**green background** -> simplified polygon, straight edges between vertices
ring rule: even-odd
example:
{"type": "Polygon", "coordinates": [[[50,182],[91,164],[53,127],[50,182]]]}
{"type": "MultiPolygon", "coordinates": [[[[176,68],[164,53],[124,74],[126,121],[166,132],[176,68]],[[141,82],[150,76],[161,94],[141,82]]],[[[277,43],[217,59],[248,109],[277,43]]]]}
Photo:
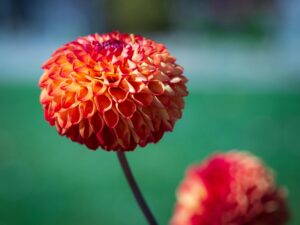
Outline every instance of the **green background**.
{"type": "MultiPolygon", "coordinates": [[[[85,224],[118,225],[122,224],[141,225],[146,223],[125,181],[115,153],[99,150],[94,152],[57,134],[56,130],[44,121],[43,112],[39,103],[39,89],[30,85],[14,86],[0,85],[0,225],[80,225],[85,224]]],[[[238,90],[198,91],[192,90],[187,98],[183,118],[177,123],[173,132],[166,134],[158,144],[149,144],[145,149],[139,148],[127,155],[135,175],[151,208],[161,224],[167,224],[171,216],[175,200],[175,191],[184,174],[185,169],[192,163],[200,162],[207,156],[217,150],[244,149],[252,152],[259,156],[276,171],[278,184],[288,188],[290,207],[294,217],[289,225],[300,225],[299,205],[300,201],[300,178],[299,174],[300,146],[300,93],[242,91],[238,90]]]]}

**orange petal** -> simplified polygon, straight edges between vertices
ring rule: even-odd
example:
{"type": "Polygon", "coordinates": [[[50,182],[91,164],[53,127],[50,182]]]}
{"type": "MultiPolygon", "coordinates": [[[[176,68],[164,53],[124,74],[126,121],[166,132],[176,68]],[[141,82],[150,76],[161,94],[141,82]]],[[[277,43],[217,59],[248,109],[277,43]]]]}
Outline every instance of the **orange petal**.
{"type": "Polygon", "coordinates": [[[66,92],[65,95],[62,96],[62,101],[61,103],[63,108],[68,108],[75,103],[76,97],[75,99],[76,94],[73,92],[66,92]]]}
{"type": "Polygon", "coordinates": [[[139,92],[141,93],[137,93],[133,95],[134,99],[140,104],[144,106],[148,106],[152,103],[153,99],[153,98],[152,94],[145,92],[139,92]]]}
{"type": "Polygon", "coordinates": [[[110,89],[109,87],[109,92],[115,102],[121,102],[123,101],[127,98],[128,92],[126,92],[120,88],[115,87],[111,87],[110,89]]]}
{"type": "Polygon", "coordinates": [[[93,83],[93,91],[96,96],[101,95],[106,91],[106,85],[104,85],[102,81],[98,80],[94,80],[93,83]]]}
{"type": "Polygon", "coordinates": [[[64,55],[60,55],[55,59],[55,63],[59,65],[63,64],[68,62],[66,56],[64,55]]]}
{"type": "Polygon", "coordinates": [[[68,119],[68,113],[67,111],[63,111],[63,112],[58,113],[57,120],[57,122],[61,129],[62,128],[66,128],[68,126],[66,125],[71,126],[71,122],[68,119]]]}
{"type": "Polygon", "coordinates": [[[110,109],[111,109],[112,105],[112,102],[110,98],[109,98],[105,95],[98,95],[100,96],[96,96],[94,99],[97,109],[100,113],[102,113],[110,109]]]}
{"type": "Polygon", "coordinates": [[[73,70],[72,65],[68,63],[66,63],[62,65],[60,71],[59,75],[62,77],[66,78],[69,77],[70,74],[73,70]]]}
{"type": "Polygon", "coordinates": [[[160,95],[164,93],[164,85],[161,81],[155,80],[151,80],[148,84],[148,88],[151,90],[154,95],[160,95]]]}
{"type": "Polygon", "coordinates": [[[73,81],[71,79],[67,79],[63,81],[62,80],[60,87],[62,90],[69,90],[70,88],[71,85],[72,87],[73,81]]]}
{"type": "Polygon", "coordinates": [[[50,83],[49,84],[47,88],[48,90],[48,95],[53,96],[59,94],[61,92],[60,87],[60,83],[57,81],[53,81],[50,83]]]}
{"type": "Polygon", "coordinates": [[[117,109],[120,114],[124,117],[126,118],[130,118],[134,113],[136,110],[136,105],[133,101],[127,100],[121,103],[117,104],[117,109]]]}
{"type": "Polygon", "coordinates": [[[88,86],[80,86],[79,92],[77,94],[77,99],[80,101],[86,101],[92,98],[93,97],[93,93],[90,87],[88,86]]]}
{"type": "Polygon", "coordinates": [[[121,77],[118,73],[106,72],[107,73],[103,73],[103,77],[105,81],[105,84],[112,86],[114,86],[118,85],[121,79],[121,77]]]}
{"type": "Polygon", "coordinates": [[[39,81],[39,86],[40,88],[44,88],[48,86],[49,81],[51,81],[49,78],[48,73],[46,70],[41,77],[39,81]]]}
{"type": "Polygon", "coordinates": [[[113,128],[117,125],[119,118],[118,113],[117,113],[112,109],[109,110],[105,112],[104,111],[103,117],[106,124],[109,128],[113,128]]]}
{"type": "Polygon", "coordinates": [[[41,92],[40,96],[40,100],[41,104],[47,104],[54,98],[50,96],[49,96],[46,89],[43,89],[41,92]]]}

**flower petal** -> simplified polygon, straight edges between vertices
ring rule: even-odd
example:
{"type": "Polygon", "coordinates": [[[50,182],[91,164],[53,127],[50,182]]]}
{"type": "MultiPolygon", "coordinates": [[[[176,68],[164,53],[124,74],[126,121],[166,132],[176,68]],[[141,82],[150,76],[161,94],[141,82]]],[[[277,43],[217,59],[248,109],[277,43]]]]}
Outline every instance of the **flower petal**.
{"type": "Polygon", "coordinates": [[[119,120],[119,118],[118,113],[117,113],[112,109],[109,110],[105,112],[104,111],[103,117],[106,124],[109,128],[114,128],[117,124],[119,120]]]}
{"type": "Polygon", "coordinates": [[[150,82],[149,80],[148,87],[152,92],[155,95],[162,95],[164,92],[164,85],[161,81],[157,80],[151,80],[150,82]]]}
{"type": "Polygon", "coordinates": [[[131,118],[131,117],[134,113],[136,110],[136,105],[133,101],[129,100],[127,100],[121,103],[117,104],[117,106],[116,106],[118,111],[123,117],[127,118],[131,118]]]}
{"type": "Polygon", "coordinates": [[[133,95],[134,100],[143,106],[148,106],[152,103],[153,99],[153,98],[152,94],[151,94],[147,92],[139,92],[141,93],[137,93],[133,95]]]}
{"type": "Polygon", "coordinates": [[[96,96],[94,99],[97,109],[100,113],[102,113],[110,109],[111,109],[112,105],[112,100],[108,97],[105,95],[98,95],[100,96],[96,96]]]}
{"type": "Polygon", "coordinates": [[[95,107],[93,101],[89,100],[90,101],[81,102],[79,106],[80,112],[82,114],[83,118],[87,118],[92,116],[93,115],[95,111],[95,107]]]}
{"type": "Polygon", "coordinates": [[[112,87],[110,89],[109,87],[109,92],[115,102],[119,102],[118,103],[123,101],[127,98],[128,92],[126,92],[120,88],[112,87]]]}

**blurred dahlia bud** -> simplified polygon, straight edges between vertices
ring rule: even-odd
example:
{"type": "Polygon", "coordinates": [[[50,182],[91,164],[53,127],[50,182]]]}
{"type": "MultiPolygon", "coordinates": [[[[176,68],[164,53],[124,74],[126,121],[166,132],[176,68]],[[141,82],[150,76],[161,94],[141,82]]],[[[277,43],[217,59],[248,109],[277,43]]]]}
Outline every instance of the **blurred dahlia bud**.
{"type": "Polygon", "coordinates": [[[199,165],[195,165],[188,169],[186,176],[179,188],[177,194],[177,202],[174,214],[170,224],[173,225],[282,225],[286,223],[289,217],[284,191],[275,186],[273,174],[259,159],[248,153],[231,151],[227,153],[222,153],[214,155],[203,163],[199,165]]]}
{"type": "Polygon", "coordinates": [[[94,34],[79,38],[63,46],[53,53],[51,58],[43,64],[44,73],[39,82],[41,90],[40,100],[44,110],[45,118],[51,125],[55,125],[60,135],[65,135],[74,141],[84,144],[91,149],[97,149],[99,146],[106,150],[120,150],[124,151],[133,150],[137,145],[144,146],[150,142],[158,142],[166,131],[171,131],[176,121],[181,117],[184,104],[183,97],[187,95],[186,84],[187,80],[183,75],[183,68],[175,63],[176,59],[169,53],[164,45],[137,35],[114,32],[102,35],[94,34]]]}

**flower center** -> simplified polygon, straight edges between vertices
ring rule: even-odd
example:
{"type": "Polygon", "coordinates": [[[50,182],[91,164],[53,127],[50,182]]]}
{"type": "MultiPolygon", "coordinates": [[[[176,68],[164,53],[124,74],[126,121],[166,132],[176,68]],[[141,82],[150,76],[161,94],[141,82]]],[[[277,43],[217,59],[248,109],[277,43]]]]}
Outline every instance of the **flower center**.
{"type": "Polygon", "coordinates": [[[109,40],[102,43],[102,49],[107,50],[118,50],[123,48],[124,44],[124,42],[114,39],[110,40],[109,40]]]}

